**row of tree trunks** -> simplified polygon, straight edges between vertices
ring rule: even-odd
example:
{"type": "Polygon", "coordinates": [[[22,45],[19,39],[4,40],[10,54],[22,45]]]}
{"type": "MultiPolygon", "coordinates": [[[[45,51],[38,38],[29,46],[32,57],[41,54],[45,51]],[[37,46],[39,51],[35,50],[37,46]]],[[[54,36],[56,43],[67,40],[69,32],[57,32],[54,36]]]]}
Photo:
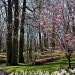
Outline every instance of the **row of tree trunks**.
{"type": "MultiPolygon", "coordinates": [[[[18,33],[19,19],[19,15],[18,8],[19,10],[18,5],[19,5],[18,0],[15,0],[14,3],[15,8],[14,15],[14,26],[12,23],[12,1],[10,0],[8,0],[8,16],[7,23],[8,21],[7,26],[7,32],[8,30],[7,37],[7,65],[17,65],[18,63],[18,59],[17,61],[18,57],[18,33]],[[13,26],[13,30],[12,32],[12,28],[13,26]],[[13,36],[12,38],[12,34],[13,32],[13,36]]],[[[24,41],[24,26],[25,14],[26,4],[26,0],[24,0],[23,3],[22,17],[21,22],[20,36],[19,50],[19,62],[23,63],[24,61],[23,55],[24,41]]]]}
{"type": "MultiPolygon", "coordinates": [[[[19,20],[19,12],[18,11],[19,9],[18,4],[19,6],[18,0],[15,0],[14,3],[15,8],[14,9],[14,26],[12,23],[12,0],[8,0],[8,19],[7,28],[8,32],[7,37],[7,64],[10,65],[17,65],[18,63],[18,59],[17,61],[18,57],[18,51],[19,51],[19,60],[20,63],[24,63],[23,50],[24,52],[24,26],[25,22],[23,21],[25,21],[26,7],[26,0],[23,0],[22,16],[21,21],[20,34],[19,49],[19,50],[18,49],[18,34],[19,20]],[[13,36],[12,38],[12,34],[13,32],[13,36]],[[12,29],[13,26],[13,31],[12,29]]],[[[27,47],[29,52],[29,56],[32,62],[32,39],[33,41],[32,37],[29,41],[29,39],[27,39],[27,47]]],[[[39,25],[39,33],[38,31],[39,37],[39,47],[42,53],[43,50],[42,39],[42,33],[41,35],[42,32],[40,22],[39,25]]],[[[47,36],[48,38],[47,34],[44,33],[44,45],[47,49],[48,47],[48,39],[47,36]]],[[[41,12],[41,5],[40,7],[41,3],[40,1],[39,10],[39,16],[41,12]]],[[[35,53],[37,51],[36,46],[37,48],[36,43],[37,43],[35,39],[34,44],[35,42],[35,53]]],[[[31,36],[28,32],[27,34],[27,38],[29,38],[29,34],[31,36]]],[[[35,12],[34,10],[34,14],[35,16],[35,12]]],[[[54,39],[54,34],[53,37],[54,39]]]]}

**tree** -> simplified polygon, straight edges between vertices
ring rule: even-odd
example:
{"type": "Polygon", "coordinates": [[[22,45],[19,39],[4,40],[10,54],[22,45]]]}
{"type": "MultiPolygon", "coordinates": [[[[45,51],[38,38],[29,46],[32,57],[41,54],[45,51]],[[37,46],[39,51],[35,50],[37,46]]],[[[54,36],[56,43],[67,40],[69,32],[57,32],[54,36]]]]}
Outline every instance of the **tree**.
{"type": "MultiPolygon", "coordinates": [[[[66,54],[66,56],[69,62],[69,68],[71,68],[71,56],[75,48],[74,46],[75,45],[75,34],[74,34],[74,30],[73,31],[74,21],[73,18],[75,15],[73,14],[75,12],[73,11],[73,7],[71,6],[71,3],[73,3],[73,1],[70,1],[71,2],[67,1],[67,4],[64,2],[66,4],[67,8],[64,7],[64,11],[66,9],[66,12],[64,12],[59,15],[58,15],[58,20],[61,20],[62,27],[61,26],[58,27],[58,25],[57,25],[58,32],[57,35],[58,37],[57,38],[58,38],[58,41],[60,43],[60,46],[61,46],[62,50],[64,50],[66,52],[65,54],[66,54]],[[65,18],[66,16],[63,13],[67,14],[67,17],[68,17],[67,19],[65,18]],[[67,30],[65,33],[64,26],[67,30]],[[67,24],[67,28],[65,27],[65,23],[67,24]],[[63,24],[63,21],[64,21],[64,24],[63,24]],[[62,30],[60,31],[60,29],[62,30]],[[67,23],[66,20],[67,20],[67,23]],[[67,8],[69,8],[67,9],[67,8]],[[72,8],[70,9],[70,8],[72,8]],[[68,12],[68,11],[70,11],[68,12]],[[61,28],[59,29],[59,28],[61,28]],[[72,9],[72,10],[71,9],[72,9]],[[67,13],[66,12],[67,12],[67,13]],[[61,34],[62,33],[62,34],[61,34]]],[[[61,7],[62,10],[63,11],[63,7],[61,7]]],[[[59,3],[58,4],[59,4],[59,3]]]]}
{"type": "Polygon", "coordinates": [[[13,31],[14,29],[13,38],[13,46],[12,55],[12,59],[11,62],[12,60],[12,65],[17,65],[18,64],[17,60],[18,56],[18,30],[19,22],[19,18],[18,5],[18,0],[15,0],[14,5],[15,5],[14,18],[14,24],[13,28],[14,26],[13,31]]]}
{"type": "Polygon", "coordinates": [[[24,50],[24,24],[26,11],[26,0],[24,0],[23,3],[22,15],[21,22],[20,34],[20,38],[19,49],[19,62],[22,63],[24,62],[23,52],[24,50]]]}
{"type": "Polygon", "coordinates": [[[47,33],[44,32],[44,47],[48,48],[48,40],[47,33]]]}
{"type": "Polygon", "coordinates": [[[59,44],[61,48],[64,52],[66,52],[67,57],[69,62],[69,68],[71,68],[71,62],[70,58],[72,53],[75,48],[74,45],[75,45],[75,41],[74,26],[74,18],[75,14],[73,13],[75,13],[73,4],[74,2],[74,0],[67,0],[62,2],[59,0],[55,1],[50,1],[50,4],[43,5],[43,10],[41,15],[39,16],[42,17],[38,19],[41,19],[39,21],[41,25],[44,29],[44,30],[47,34],[49,31],[51,35],[54,39],[54,42],[56,40],[59,44]],[[66,29],[68,30],[65,30],[66,29]]]}
{"type": "Polygon", "coordinates": [[[2,45],[1,47],[2,43],[2,28],[1,24],[2,26],[1,21],[1,14],[0,16],[0,51],[1,53],[1,49],[2,45]]]}
{"type": "MultiPolygon", "coordinates": [[[[40,22],[38,28],[39,26],[39,45],[41,52],[43,51],[42,46],[42,42],[41,38],[42,40],[41,35],[41,29],[40,22]]],[[[39,1],[39,16],[41,13],[41,1],[39,1]]]]}
{"type": "Polygon", "coordinates": [[[11,61],[12,53],[12,27],[11,29],[12,25],[12,7],[11,0],[8,0],[8,15],[7,28],[8,31],[7,36],[7,65],[11,65],[11,61]]]}

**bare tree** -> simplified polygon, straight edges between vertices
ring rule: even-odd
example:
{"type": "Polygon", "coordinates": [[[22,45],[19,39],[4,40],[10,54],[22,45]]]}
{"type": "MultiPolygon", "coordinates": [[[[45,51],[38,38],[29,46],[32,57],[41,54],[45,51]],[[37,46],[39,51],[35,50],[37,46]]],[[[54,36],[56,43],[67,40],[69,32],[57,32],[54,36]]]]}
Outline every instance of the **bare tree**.
{"type": "Polygon", "coordinates": [[[18,6],[18,2],[19,4],[18,0],[15,0],[14,5],[15,5],[14,18],[14,24],[13,28],[14,26],[13,30],[14,28],[13,39],[13,46],[12,55],[12,59],[11,62],[12,60],[12,65],[17,65],[18,64],[17,60],[18,56],[18,31],[19,21],[19,17],[18,6]]]}
{"type": "Polygon", "coordinates": [[[11,60],[12,54],[12,7],[11,0],[8,0],[8,15],[7,28],[8,33],[7,34],[7,65],[11,65],[11,62],[12,58],[11,60]]]}
{"type": "Polygon", "coordinates": [[[22,15],[21,24],[20,33],[20,37],[19,50],[19,62],[22,63],[24,62],[23,52],[24,50],[24,26],[25,22],[24,24],[25,19],[26,9],[26,0],[24,0],[23,3],[22,15]]]}

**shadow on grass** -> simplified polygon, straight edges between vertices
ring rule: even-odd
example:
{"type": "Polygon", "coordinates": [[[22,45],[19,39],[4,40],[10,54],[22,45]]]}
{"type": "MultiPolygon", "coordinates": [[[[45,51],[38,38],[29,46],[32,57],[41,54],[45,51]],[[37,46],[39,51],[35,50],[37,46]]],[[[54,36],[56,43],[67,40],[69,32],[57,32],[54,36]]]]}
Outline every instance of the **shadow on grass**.
{"type": "Polygon", "coordinates": [[[0,58],[0,64],[5,63],[6,63],[6,59],[0,58]]]}

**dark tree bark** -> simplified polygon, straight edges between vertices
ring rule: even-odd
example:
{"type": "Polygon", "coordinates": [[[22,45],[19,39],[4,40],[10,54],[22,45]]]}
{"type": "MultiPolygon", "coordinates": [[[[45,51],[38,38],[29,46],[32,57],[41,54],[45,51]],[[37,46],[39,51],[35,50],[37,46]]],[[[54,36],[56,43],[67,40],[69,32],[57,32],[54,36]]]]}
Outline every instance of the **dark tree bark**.
{"type": "Polygon", "coordinates": [[[71,68],[71,54],[70,49],[68,49],[68,53],[65,53],[66,58],[67,56],[68,61],[68,65],[69,67],[67,68],[71,68]]]}
{"type": "Polygon", "coordinates": [[[8,12],[7,25],[7,33],[8,31],[7,36],[7,65],[11,65],[11,61],[12,53],[12,7],[11,0],[8,0],[8,12]]]}
{"type": "Polygon", "coordinates": [[[37,52],[37,48],[36,39],[34,41],[35,52],[37,52]]]}
{"type": "Polygon", "coordinates": [[[32,37],[30,41],[29,53],[30,63],[32,60],[32,37]]]}
{"type": "Polygon", "coordinates": [[[70,69],[71,67],[71,54],[69,52],[69,55],[66,55],[67,59],[68,59],[69,67],[70,69]]]}
{"type": "Polygon", "coordinates": [[[43,50],[42,47],[41,35],[41,32],[40,25],[39,26],[39,45],[42,53],[43,50]]]}
{"type": "Polygon", "coordinates": [[[20,37],[19,50],[19,61],[20,63],[24,63],[23,51],[24,47],[24,23],[26,11],[26,0],[24,0],[23,3],[23,5],[22,15],[21,24],[20,33],[20,37]]]}
{"type": "Polygon", "coordinates": [[[2,45],[1,47],[2,43],[2,31],[1,26],[3,28],[1,25],[1,14],[0,16],[0,51],[1,53],[1,49],[2,45]]]}
{"type": "Polygon", "coordinates": [[[44,33],[44,47],[46,47],[46,33],[44,33]]]}
{"type": "Polygon", "coordinates": [[[29,48],[29,33],[27,31],[27,51],[29,48]]]}
{"type": "Polygon", "coordinates": [[[48,48],[48,38],[46,33],[44,33],[44,47],[48,48]]]}
{"type": "MultiPolygon", "coordinates": [[[[41,52],[43,51],[42,47],[42,43],[41,32],[41,27],[39,22],[39,44],[41,52]]],[[[39,3],[39,16],[41,12],[41,0],[39,3]]]]}
{"type": "Polygon", "coordinates": [[[46,46],[48,49],[48,37],[47,35],[46,42],[46,46]]]}
{"type": "Polygon", "coordinates": [[[71,58],[70,60],[71,56],[70,53],[68,57],[69,64],[69,68],[71,68],[71,58]]]}
{"type": "Polygon", "coordinates": [[[15,6],[14,17],[14,29],[13,40],[13,44],[12,57],[12,65],[17,65],[19,63],[17,62],[18,56],[18,29],[19,23],[19,19],[18,14],[19,16],[18,9],[18,0],[15,0],[15,4],[14,2],[15,6]]]}
{"type": "Polygon", "coordinates": [[[53,50],[55,49],[55,25],[53,25],[52,32],[51,38],[52,37],[51,41],[51,45],[53,50]]]}
{"type": "Polygon", "coordinates": [[[72,50],[68,49],[68,53],[67,57],[69,64],[69,68],[71,68],[71,52],[70,51],[72,50]]]}
{"type": "Polygon", "coordinates": [[[0,33],[0,51],[1,53],[2,41],[2,33],[0,33]]]}
{"type": "Polygon", "coordinates": [[[29,37],[29,33],[27,31],[27,62],[29,62],[29,40],[30,42],[29,37]]]}

